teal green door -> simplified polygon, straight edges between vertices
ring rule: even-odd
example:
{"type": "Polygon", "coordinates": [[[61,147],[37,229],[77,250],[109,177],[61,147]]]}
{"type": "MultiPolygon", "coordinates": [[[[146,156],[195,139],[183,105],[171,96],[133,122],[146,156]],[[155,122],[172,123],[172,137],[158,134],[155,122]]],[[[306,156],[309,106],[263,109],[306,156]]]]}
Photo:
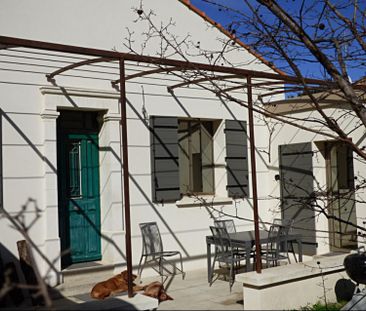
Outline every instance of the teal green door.
{"type": "Polygon", "coordinates": [[[97,134],[79,134],[66,132],[59,136],[59,192],[60,214],[60,232],[63,255],[63,266],[73,263],[101,260],[100,215],[99,173],[98,138],[97,134]]]}

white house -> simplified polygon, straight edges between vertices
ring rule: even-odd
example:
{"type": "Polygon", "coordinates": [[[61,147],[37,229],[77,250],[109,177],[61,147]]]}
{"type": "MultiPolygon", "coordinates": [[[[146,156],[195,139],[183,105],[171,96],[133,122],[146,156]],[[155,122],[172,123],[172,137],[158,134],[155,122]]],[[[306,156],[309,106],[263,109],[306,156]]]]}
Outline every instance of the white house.
{"type": "MultiPolygon", "coordinates": [[[[0,89],[2,176],[2,203],[5,210],[14,216],[21,211],[32,239],[45,257],[35,254],[39,267],[52,286],[60,282],[60,273],[72,264],[94,261],[113,266],[118,273],[125,264],[125,235],[121,164],[119,92],[109,83],[119,78],[118,64],[111,62],[91,64],[73,69],[48,80],[45,75],[85,59],[71,54],[9,46],[4,46],[0,53],[0,89]],[[49,270],[50,261],[55,269],[49,270]]],[[[173,72],[159,72],[126,81],[130,196],[133,264],[137,266],[141,253],[141,236],[138,223],[154,220],[158,223],[165,247],[182,251],[185,271],[206,267],[206,237],[215,217],[224,217],[222,213],[238,216],[246,220],[234,219],[239,230],[253,229],[253,212],[249,149],[245,133],[248,119],[248,110],[234,102],[222,100],[214,94],[193,84],[188,87],[174,87],[183,81],[173,72]],[[178,152],[172,156],[175,168],[171,169],[172,162],[159,153],[162,142],[155,137],[154,132],[166,138],[163,143],[178,152]],[[201,196],[219,211],[214,211],[197,201],[201,196]],[[242,150],[239,156],[235,153],[237,147],[242,150]],[[167,91],[168,86],[173,87],[175,92],[167,91]]],[[[155,25],[168,25],[176,40],[172,45],[185,38],[190,45],[182,48],[186,59],[207,64],[208,59],[198,51],[221,51],[233,38],[185,0],[144,0],[142,8],[139,0],[110,0],[44,1],[4,0],[0,4],[0,36],[6,36],[97,49],[129,52],[124,44],[130,43],[145,55],[158,56],[162,51],[159,38],[151,37],[142,51],[141,46],[146,40],[147,21],[138,21],[142,9],[144,13],[155,12],[150,16],[155,25]]],[[[284,195],[276,175],[289,173],[279,166],[295,143],[310,143],[300,150],[313,155],[315,147],[326,148],[325,139],[283,127],[271,141],[266,123],[255,114],[255,132],[259,214],[261,222],[270,222],[281,214],[280,201],[272,198],[284,195]],[[269,145],[272,151],[271,160],[262,151],[269,151],[269,145]]],[[[269,63],[236,41],[235,48],[227,49],[222,65],[264,72],[276,73],[269,63]]],[[[17,257],[16,242],[24,238],[2,217],[0,247],[17,257]]],[[[320,235],[307,235],[309,245],[306,254],[326,253],[331,249],[328,234],[320,235]]],[[[325,158],[320,156],[309,159],[313,168],[318,171],[317,180],[325,181],[325,158]]],[[[147,69],[147,64],[126,62],[126,77],[147,69]]],[[[326,218],[320,217],[302,224],[311,229],[329,227],[326,218]]],[[[180,58],[170,46],[164,56],[180,58]]],[[[246,91],[236,90],[240,95],[246,100],[246,91]]],[[[254,101],[258,91],[254,89],[254,101]]],[[[355,165],[355,171],[362,169],[355,165]]]]}

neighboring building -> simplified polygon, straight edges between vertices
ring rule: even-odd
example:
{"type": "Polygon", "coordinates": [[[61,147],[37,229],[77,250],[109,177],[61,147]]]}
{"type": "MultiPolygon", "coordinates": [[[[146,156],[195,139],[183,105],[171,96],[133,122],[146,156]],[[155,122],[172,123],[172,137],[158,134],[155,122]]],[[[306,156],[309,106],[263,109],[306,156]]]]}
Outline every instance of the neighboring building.
{"type": "MultiPolygon", "coordinates": [[[[83,67],[49,81],[39,71],[47,73],[82,59],[72,55],[11,47],[1,51],[0,88],[3,206],[13,216],[24,208],[25,223],[32,224],[28,233],[48,260],[54,264],[54,269],[49,273],[49,264],[37,254],[37,260],[43,274],[48,273],[50,285],[59,282],[58,273],[71,264],[93,261],[114,265],[117,272],[125,263],[125,239],[121,167],[119,93],[111,87],[110,81],[118,79],[118,67],[112,63],[83,67]],[[60,254],[71,247],[72,251],[60,258],[60,254]]],[[[253,229],[252,199],[246,131],[247,123],[247,110],[233,102],[222,101],[212,93],[197,87],[177,88],[172,94],[166,88],[181,82],[172,74],[158,73],[127,81],[129,158],[133,264],[137,265],[141,252],[141,238],[138,223],[155,220],[160,228],[166,248],[180,250],[184,258],[185,271],[206,267],[206,249],[205,236],[210,234],[209,227],[220,214],[202,206],[196,196],[201,197],[226,214],[237,215],[247,220],[235,220],[238,230],[253,229]],[[161,148],[162,144],[169,146],[168,150],[161,148]],[[186,194],[197,193],[193,197],[186,194]]],[[[122,41],[128,37],[127,27],[136,34],[136,47],[145,40],[146,24],[134,23],[139,15],[131,8],[140,6],[140,0],[111,0],[46,1],[2,0],[0,6],[0,35],[108,50],[126,51],[122,41]]],[[[320,179],[325,180],[325,158],[321,163],[315,162],[322,154],[312,158],[316,146],[324,150],[330,146],[323,138],[319,138],[283,127],[271,142],[266,123],[256,117],[255,127],[260,220],[269,222],[280,215],[280,201],[272,198],[285,194],[275,177],[279,170],[282,179],[286,165],[278,165],[287,161],[288,149],[302,147],[295,155],[304,151],[306,170],[317,169],[320,179]],[[268,152],[270,143],[273,155],[271,161],[261,151],[268,152]],[[280,160],[275,156],[280,145],[280,160]]],[[[222,49],[229,35],[196,9],[184,0],[147,0],[143,2],[145,13],[152,9],[155,14],[152,18],[159,24],[173,20],[172,30],[180,39],[190,34],[189,40],[208,51],[222,49]]],[[[227,64],[257,71],[277,72],[266,61],[249,51],[243,44],[236,42],[237,47],[226,54],[227,64]]],[[[16,242],[23,237],[11,227],[6,219],[0,219],[2,248],[17,256],[16,242]]],[[[319,245],[309,244],[308,255],[329,252],[328,237],[321,239],[313,234],[307,239],[319,245]]],[[[320,217],[309,220],[305,225],[309,228],[329,228],[326,220],[320,217]]],[[[153,41],[143,52],[155,56],[159,49],[159,41],[153,41]]],[[[128,76],[137,72],[145,65],[128,63],[126,69],[128,76]]],[[[192,48],[187,57],[197,62],[208,62],[204,56],[192,57],[198,52],[192,48]]],[[[340,146],[343,159],[350,155],[340,146]]],[[[344,175],[351,176],[352,164],[344,175]]],[[[360,168],[355,164],[355,176],[360,168]]]]}

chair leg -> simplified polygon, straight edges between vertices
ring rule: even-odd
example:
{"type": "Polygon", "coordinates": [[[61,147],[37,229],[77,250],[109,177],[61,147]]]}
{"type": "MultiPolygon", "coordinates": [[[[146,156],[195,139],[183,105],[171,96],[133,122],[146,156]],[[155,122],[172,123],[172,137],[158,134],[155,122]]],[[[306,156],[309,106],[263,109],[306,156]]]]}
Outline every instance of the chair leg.
{"type": "Polygon", "coordinates": [[[161,256],[158,260],[159,269],[159,273],[162,277],[163,275],[163,268],[164,262],[163,264],[163,259],[161,256]]]}
{"type": "Polygon", "coordinates": [[[146,263],[147,257],[142,255],[139,262],[137,275],[141,278],[139,279],[141,279],[142,272],[144,268],[146,263]],[[143,258],[144,256],[145,258],[145,260],[142,266],[141,265],[143,258]]]}
{"type": "Polygon", "coordinates": [[[229,286],[230,292],[231,292],[234,281],[234,271],[233,267],[234,263],[231,263],[230,265],[229,280],[229,286]]]}
{"type": "Polygon", "coordinates": [[[293,254],[296,264],[298,262],[297,258],[295,254],[293,243],[294,242],[290,242],[291,246],[291,250],[289,251],[293,254]]]}
{"type": "Polygon", "coordinates": [[[183,270],[183,265],[182,256],[179,252],[180,260],[180,261],[182,276],[183,281],[185,277],[185,272],[183,270]]]}
{"type": "Polygon", "coordinates": [[[210,270],[210,274],[209,276],[210,282],[209,286],[212,286],[213,277],[215,264],[216,260],[216,257],[214,257],[213,263],[210,270]]]}

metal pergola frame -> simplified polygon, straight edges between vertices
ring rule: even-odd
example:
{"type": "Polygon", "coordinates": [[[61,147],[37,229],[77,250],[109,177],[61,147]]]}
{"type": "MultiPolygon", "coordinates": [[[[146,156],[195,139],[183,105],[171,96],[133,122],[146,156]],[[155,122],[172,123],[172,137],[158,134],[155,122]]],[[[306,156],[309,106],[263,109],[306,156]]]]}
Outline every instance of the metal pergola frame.
{"type": "MultiPolygon", "coordinates": [[[[126,240],[126,259],[128,274],[128,296],[133,297],[132,284],[132,260],[130,202],[129,179],[128,149],[127,132],[126,97],[126,81],[130,79],[141,77],[156,73],[169,73],[175,71],[201,71],[224,74],[216,77],[217,80],[234,79],[244,79],[245,82],[240,85],[225,89],[232,90],[247,88],[248,117],[250,146],[251,168],[255,237],[256,255],[256,269],[257,273],[261,273],[261,263],[260,256],[258,201],[257,188],[254,132],[253,109],[253,102],[252,87],[268,85],[285,84],[301,84],[305,83],[319,86],[336,87],[336,83],[315,79],[301,79],[291,76],[231,67],[214,65],[148,56],[138,55],[113,51],[52,43],[18,38],[12,37],[0,36],[0,47],[7,48],[19,47],[65,53],[77,54],[96,58],[82,61],[74,63],[59,69],[50,74],[46,75],[48,81],[53,81],[54,77],[68,70],[74,69],[81,66],[102,62],[118,61],[119,67],[119,79],[110,82],[114,85],[119,84],[119,92],[121,111],[121,119],[120,123],[121,129],[120,147],[123,158],[123,185],[125,216],[126,240]],[[126,61],[149,64],[158,66],[158,68],[144,71],[126,77],[125,68],[126,61]],[[253,78],[267,79],[268,82],[252,83],[253,78]]],[[[207,81],[216,80],[211,75],[206,78],[194,79],[190,81],[186,81],[167,88],[169,92],[175,88],[207,81]]]]}

